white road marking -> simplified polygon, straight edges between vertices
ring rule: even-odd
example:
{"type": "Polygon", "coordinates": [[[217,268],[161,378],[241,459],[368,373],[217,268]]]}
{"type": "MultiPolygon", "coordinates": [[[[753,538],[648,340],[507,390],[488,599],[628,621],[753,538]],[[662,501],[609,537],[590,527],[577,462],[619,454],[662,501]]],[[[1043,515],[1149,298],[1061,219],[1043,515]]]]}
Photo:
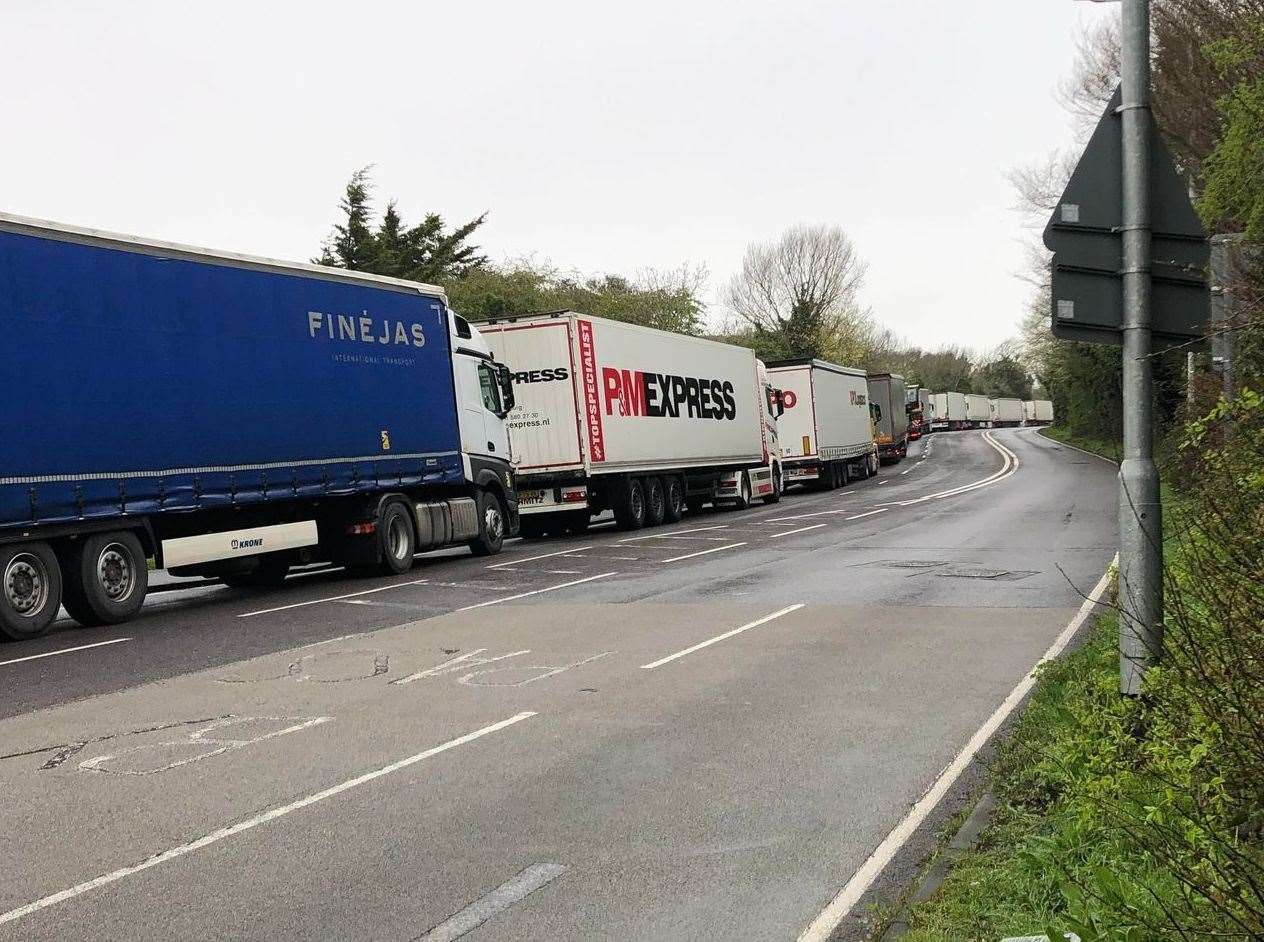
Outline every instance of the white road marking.
{"type": "MultiPolygon", "coordinates": [[[[437,675],[446,671],[449,672],[473,665],[463,663],[486,651],[486,648],[479,648],[465,654],[460,655],[433,667],[400,678],[389,683],[393,685],[404,685],[426,677],[437,675]]],[[[481,658],[471,663],[481,665],[530,653],[530,648],[490,658],[481,658]]]]}
{"type": "Polygon", "coordinates": [[[535,590],[474,604],[457,609],[456,612],[462,612],[511,601],[590,582],[614,575],[618,572],[612,571],[589,577],[535,590]]]}
{"type": "Polygon", "coordinates": [[[913,470],[915,466],[914,466],[900,472],[900,475],[904,475],[908,474],[911,470],[913,470]]]}
{"type": "Polygon", "coordinates": [[[16,921],[34,913],[82,895],[209,846],[226,839],[413,765],[424,760],[516,724],[537,714],[528,710],[382,767],[362,774],[326,789],[223,828],[211,832],[193,841],[173,847],[148,857],[135,864],[126,866],[0,914],[0,924],[16,921]]]}
{"type": "Polygon", "coordinates": [[[886,512],[888,508],[881,508],[876,510],[870,511],[845,518],[845,521],[849,521],[859,519],[886,512]]]}
{"type": "Polygon", "coordinates": [[[130,641],[130,637],[115,639],[71,647],[48,652],[0,661],[0,666],[14,664],[88,649],[130,641]]]}
{"type": "Polygon", "coordinates": [[[645,540],[660,538],[665,538],[687,534],[722,529],[727,529],[729,525],[716,525],[710,526],[687,529],[668,531],[660,533],[654,533],[636,537],[626,538],[618,541],[618,545],[645,540]]]}
{"type": "Polygon", "coordinates": [[[886,484],[890,482],[887,480],[882,480],[878,482],[877,481],[877,486],[885,485],[886,484]]]}
{"type": "Polygon", "coordinates": [[[546,574],[576,575],[581,573],[583,571],[573,570],[546,570],[546,574]]]}
{"type": "Polygon", "coordinates": [[[1003,456],[1004,462],[1000,470],[987,477],[971,483],[947,490],[904,501],[893,502],[894,505],[907,506],[930,500],[948,498],[997,483],[1015,474],[1020,464],[1016,454],[993,438],[991,432],[985,431],[981,435],[989,445],[1003,456]]]}
{"type": "Polygon", "coordinates": [[[1027,695],[1034,684],[1037,669],[1043,664],[1058,657],[1089,616],[1109,585],[1111,572],[1118,560],[1116,556],[1075,616],[1039,660],[977,731],[930,788],[879,845],[829,904],[799,936],[799,942],[825,942],[902,847],[921,825],[984,745],[1027,695]]]}
{"type": "Polygon", "coordinates": [[[829,510],[769,519],[767,522],[771,523],[788,522],[795,522],[799,520],[812,518],[827,515],[835,515],[848,513],[852,508],[829,510]]]}
{"type": "Polygon", "coordinates": [[[514,558],[502,563],[491,565],[485,568],[491,570],[495,570],[513,566],[518,566],[524,563],[575,553],[592,548],[587,546],[573,547],[558,551],[524,558],[514,558]]]}
{"type": "Polygon", "coordinates": [[[337,596],[305,601],[267,609],[238,614],[238,618],[246,618],[299,608],[312,605],[338,601],[355,597],[412,586],[426,584],[429,580],[422,579],[402,583],[398,583],[360,591],[337,596]]]}
{"type": "Polygon", "coordinates": [[[661,562],[668,563],[692,558],[722,551],[739,547],[747,544],[744,542],[738,542],[678,556],[667,558],[661,562]]]}
{"type": "Polygon", "coordinates": [[[790,530],[777,532],[769,536],[770,539],[796,534],[820,528],[827,526],[827,524],[821,523],[790,530]]]}
{"type": "Polygon", "coordinates": [[[547,863],[533,865],[524,869],[511,879],[464,908],[428,932],[416,942],[454,942],[557,878],[567,871],[568,867],[558,864],[547,863]]]}
{"type": "Polygon", "coordinates": [[[744,625],[647,664],[641,665],[641,669],[653,669],[685,656],[746,631],[770,622],[785,615],[805,607],[805,603],[796,603],[744,625]]]}

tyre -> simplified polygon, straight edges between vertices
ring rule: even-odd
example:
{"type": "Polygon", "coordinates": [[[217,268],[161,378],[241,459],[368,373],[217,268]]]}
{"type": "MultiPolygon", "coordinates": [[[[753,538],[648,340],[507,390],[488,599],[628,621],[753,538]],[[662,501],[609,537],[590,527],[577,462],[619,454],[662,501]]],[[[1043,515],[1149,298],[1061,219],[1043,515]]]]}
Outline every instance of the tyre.
{"type": "Polygon", "coordinates": [[[644,490],[640,479],[629,479],[626,483],[621,498],[614,509],[615,519],[619,529],[627,531],[640,529],[644,526],[646,517],[646,504],[644,490]]]}
{"type": "Polygon", "coordinates": [[[243,571],[222,574],[219,578],[225,585],[235,588],[274,588],[283,584],[291,568],[289,562],[281,558],[269,556],[259,557],[258,563],[254,568],[243,571]]]}
{"type": "Polygon", "coordinates": [[[732,507],[737,510],[746,510],[752,505],[752,491],[749,474],[745,471],[741,471],[739,479],[739,493],[736,501],[732,507]]]}
{"type": "Polygon", "coordinates": [[[120,531],[93,535],[74,544],[66,556],[64,577],[65,585],[63,604],[73,619],[86,627],[121,623],[134,617],[142,606],[148,585],[148,561],[138,538],[132,532],[120,531]]]}
{"type": "Polygon", "coordinates": [[[376,563],[368,568],[368,573],[387,576],[402,574],[412,568],[416,542],[415,529],[411,511],[407,505],[397,500],[391,500],[382,508],[377,522],[376,537],[378,542],[376,563]]]}
{"type": "Polygon", "coordinates": [[[819,489],[823,491],[833,491],[837,486],[837,469],[834,463],[830,462],[821,465],[820,474],[818,480],[819,489]]]}
{"type": "Polygon", "coordinates": [[[650,477],[643,480],[643,486],[646,508],[645,525],[649,527],[659,526],[664,522],[666,514],[665,504],[666,500],[662,479],[657,477],[650,477]]]}
{"type": "Polygon", "coordinates": [[[36,637],[44,633],[54,620],[62,603],[62,572],[56,554],[44,542],[0,547],[0,633],[13,640],[23,640],[36,637]]]}
{"type": "Polygon", "coordinates": [[[664,485],[665,503],[665,521],[671,523],[677,522],[683,517],[685,510],[685,491],[683,479],[673,476],[665,479],[664,485]]]}
{"type": "Polygon", "coordinates": [[[498,554],[502,549],[505,536],[506,522],[505,511],[499,497],[490,491],[479,490],[477,500],[477,508],[479,528],[479,535],[467,545],[475,556],[488,556],[498,554]]]}
{"type": "Polygon", "coordinates": [[[784,487],[781,468],[776,465],[772,470],[772,493],[762,498],[764,504],[774,504],[780,502],[784,487]]]}

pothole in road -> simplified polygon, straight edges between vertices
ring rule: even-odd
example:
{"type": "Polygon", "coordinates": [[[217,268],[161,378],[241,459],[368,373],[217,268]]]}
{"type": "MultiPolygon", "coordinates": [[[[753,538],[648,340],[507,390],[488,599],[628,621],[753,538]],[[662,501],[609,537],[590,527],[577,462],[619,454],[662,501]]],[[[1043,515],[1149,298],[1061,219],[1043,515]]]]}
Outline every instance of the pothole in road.
{"type": "Polygon", "coordinates": [[[985,568],[954,567],[934,574],[940,577],[953,578],[978,579],[992,581],[1016,581],[1037,573],[1033,571],[1015,571],[985,568]]]}

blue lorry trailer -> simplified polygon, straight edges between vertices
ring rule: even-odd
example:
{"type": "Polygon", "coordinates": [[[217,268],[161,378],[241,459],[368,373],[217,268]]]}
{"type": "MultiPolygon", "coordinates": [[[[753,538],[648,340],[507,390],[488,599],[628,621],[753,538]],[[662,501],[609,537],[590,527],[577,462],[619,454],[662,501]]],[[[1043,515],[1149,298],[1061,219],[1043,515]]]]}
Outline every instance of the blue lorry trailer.
{"type": "Polygon", "coordinates": [[[6,401],[0,435],[0,633],[19,639],[46,631],[61,606],[82,624],[118,623],[138,612],[147,588],[147,557],[177,575],[211,576],[240,587],[280,584],[292,566],[331,560],[360,571],[403,572],[417,550],[467,542],[475,553],[494,553],[517,526],[517,507],[504,418],[513,402],[507,374],[474,328],[450,310],[440,288],[343,270],[221,253],[0,214],[0,369],[6,401]]]}

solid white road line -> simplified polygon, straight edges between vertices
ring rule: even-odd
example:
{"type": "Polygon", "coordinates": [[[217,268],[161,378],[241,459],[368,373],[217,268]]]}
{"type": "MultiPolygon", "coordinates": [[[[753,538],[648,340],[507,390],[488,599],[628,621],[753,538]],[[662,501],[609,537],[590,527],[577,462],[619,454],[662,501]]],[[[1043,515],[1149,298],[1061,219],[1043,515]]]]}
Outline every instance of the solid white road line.
{"type": "Polygon", "coordinates": [[[687,534],[723,529],[727,529],[729,525],[717,525],[688,529],[675,530],[649,534],[636,537],[627,538],[617,541],[619,545],[627,543],[659,538],[663,538],[687,534]]]}
{"type": "Polygon", "coordinates": [[[0,661],[0,666],[14,664],[88,649],[130,641],[131,637],[125,637],[56,650],[48,652],[0,661]]]}
{"type": "Polygon", "coordinates": [[[870,511],[845,518],[845,522],[848,521],[859,519],[886,512],[888,508],[883,508],[870,511]]]}
{"type": "Polygon", "coordinates": [[[426,584],[429,580],[421,579],[402,583],[398,583],[332,597],[328,597],[290,604],[262,610],[238,614],[238,618],[247,618],[319,604],[344,600],[350,598],[412,586],[426,584]]]}
{"type": "Polygon", "coordinates": [[[678,556],[668,558],[660,562],[668,563],[692,558],[722,551],[739,547],[747,544],[744,542],[738,542],[678,556]]]}
{"type": "Polygon", "coordinates": [[[930,500],[951,497],[994,484],[1015,474],[1020,464],[1016,454],[995,440],[989,431],[984,431],[982,436],[986,443],[1003,456],[1004,462],[1001,469],[985,478],[958,487],[908,500],[891,502],[897,506],[908,506],[930,500]]]}
{"type": "Polygon", "coordinates": [[[594,581],[618,574],[612,571],[577,580],[509,596],[490,600],[456,609],[455,612],[462,612],[511,601],[594,581]]]}
{"type": "Polygon", "coordinates": [[[584,550],[591,549],[590,545],[573,547],[558,551],[524,558],[515,557],[498,564],[491,565],[485,568],[490,570],[494,570],[510,566],[519,566],[521,564],[568,554],[573,554],[584,550]]]}
{"type": "Polygon", "coordinates": [[[821,523],[790,530],[777,532],[770,535],[769,539],[777,538],[809,531],[827,526],[827,524],[821,523]]]}
{"type": "Polygon", "coordinates": [[[879,845],[829,904],[799,936],[799,942],[825,942],[851,911],[899,850],[918,829],[981,749],[1031,690],[1035,682],[1036,671],[1043,664],[1058,657],[1088,618],[1110,584],[1111,569],[1118,563],[1117,555],[1075,615],[1039,660],[977,731],[930,788],[879,845]]]}
{"type": "Polygon", "coordinates": [[[805,607],[805,603],[796,603],[737,628],[650,663],[641,665],[641,669],[653,669],[685,656],[746,631],[770,622],[785,615],[805,607]]]}
{"type": "Polygon", "coordinates": [[[335,796],[487,735],[501,730],[534,716],[536,712],[521,712],[509,718],[474,731],[385,766],[362,774],[326,789],[210,833],[189,843],[181,844],[144,859],[138,863],[120,868],[69,888],[0,914],[0,924],[16,921],[34,913],[191,853],[316,803],[335,796]]]}
{"type": "Polygon", "coordinates": [[[512,878],[427,932],[416,942],[454,942],[557,878],[568,870],[568,866],[552,863],[530,865],[512,878]]]}

